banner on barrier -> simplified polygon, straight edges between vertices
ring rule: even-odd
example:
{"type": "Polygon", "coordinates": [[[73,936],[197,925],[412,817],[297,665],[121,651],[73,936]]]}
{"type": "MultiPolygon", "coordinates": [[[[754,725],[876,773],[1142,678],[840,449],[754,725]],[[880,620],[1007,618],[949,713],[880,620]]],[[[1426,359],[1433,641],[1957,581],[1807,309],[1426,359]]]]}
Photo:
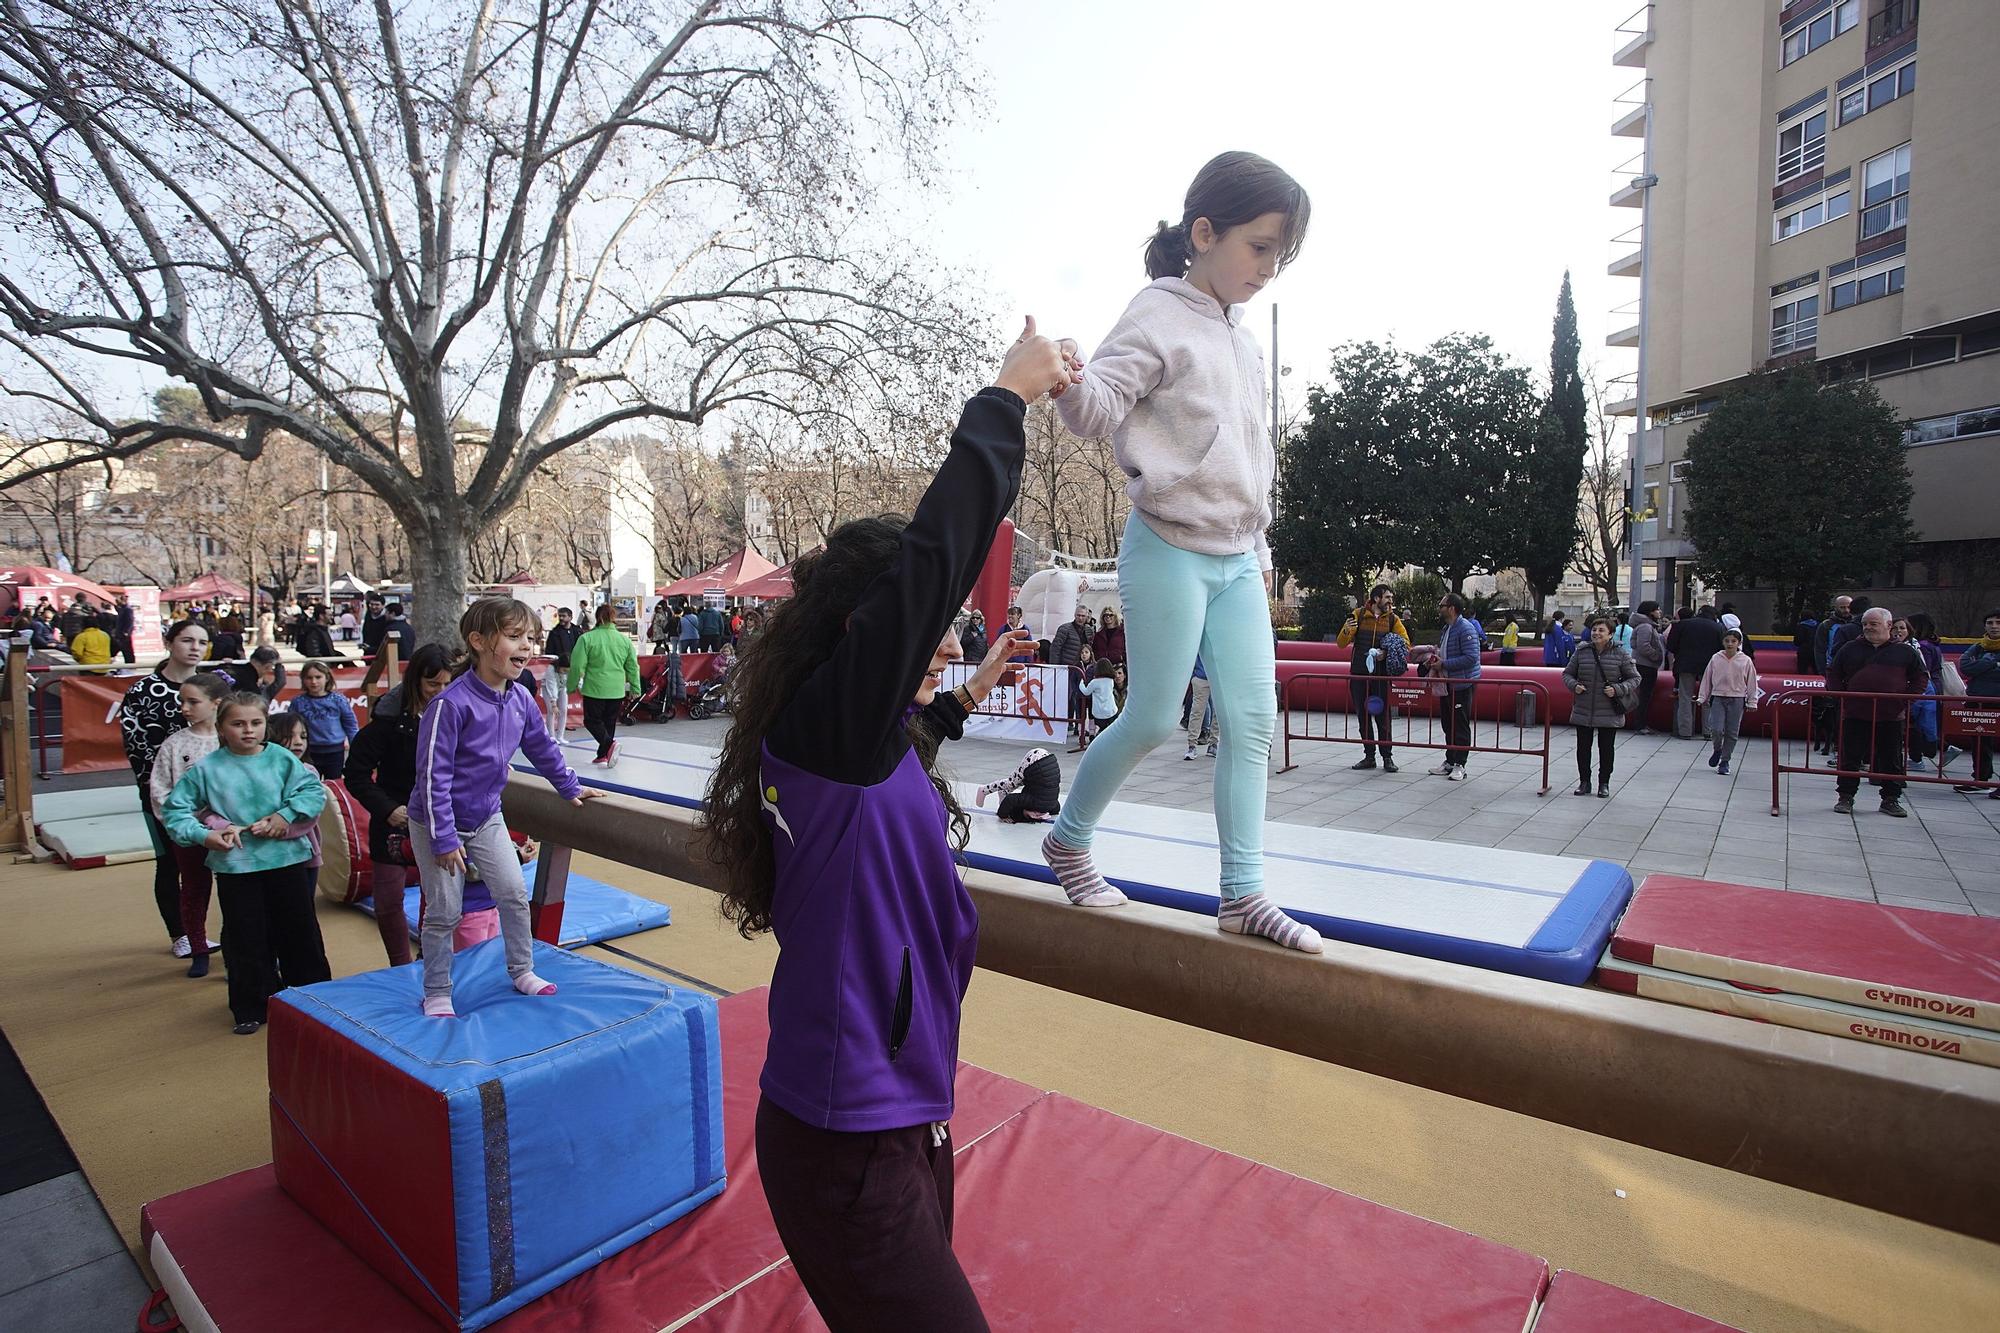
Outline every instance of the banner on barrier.
{"type": "MultiPolygon", "coordinates": [[[[1039,743],[1062,742],[1069,724],[1069,680],[1073,674],[1070,668],[1041,664],[1019,664],[1012,668],[1013,679],[997,686],[967,719],[965,735],[987,739],[1012,739],[1039,743]]],[[[963,662],[947,666],[943,688],[949,690],[965,683],[974,673],[978,664],[963,662]]]]}
{"type": "MultiPolygon", "coordinates": [[[[59,691],[61,715],[60,731],[61,773],[68,774],[115,770],[128,766],[118,715],[126,692],[148,672],[129,671],[118,676],[66,675],[39,694],[59,691]]],[[[336,670],[336,686],[357,702],[363,668],[358,664],[344,664],[336,670]]],[[[272,711],[286,711],[289,699],[299,693],[295,673],[272,711]]]]}

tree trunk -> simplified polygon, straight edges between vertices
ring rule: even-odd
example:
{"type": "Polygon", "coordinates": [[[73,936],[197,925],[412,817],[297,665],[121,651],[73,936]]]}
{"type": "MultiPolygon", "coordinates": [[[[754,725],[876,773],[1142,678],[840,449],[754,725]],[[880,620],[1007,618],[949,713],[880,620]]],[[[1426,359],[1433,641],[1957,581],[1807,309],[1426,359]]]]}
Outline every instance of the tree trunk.
{"type": "Polygon", "coordinates": [[[468,582],[468,547],[474,532],[470,517],[455,497],[443,504],[432,502],[427,504],[419,522],[406,523],[406,535],[410,545],[413,607],[409,610],[419,644],[438,643],[456,651],[461,645],[457,625],[465,607],[468,582]]]}

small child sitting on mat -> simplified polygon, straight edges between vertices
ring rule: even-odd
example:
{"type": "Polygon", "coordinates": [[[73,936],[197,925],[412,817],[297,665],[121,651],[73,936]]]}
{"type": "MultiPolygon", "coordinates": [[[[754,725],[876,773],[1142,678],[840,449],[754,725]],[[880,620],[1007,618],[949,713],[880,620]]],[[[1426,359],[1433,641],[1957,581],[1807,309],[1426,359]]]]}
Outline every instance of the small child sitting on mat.
{"type": "Polygon", "coordinates": [[[980,786],[976,794],[976,804],[983,807],[989,796],[997,793],[1003,796],[996,815],[1001,822],[1051,822],[1060,812],[1061,769],[1059,759],[1048,750],[1038,747],[1028,751],[1012,774],[1006,778],[980,786]]]}

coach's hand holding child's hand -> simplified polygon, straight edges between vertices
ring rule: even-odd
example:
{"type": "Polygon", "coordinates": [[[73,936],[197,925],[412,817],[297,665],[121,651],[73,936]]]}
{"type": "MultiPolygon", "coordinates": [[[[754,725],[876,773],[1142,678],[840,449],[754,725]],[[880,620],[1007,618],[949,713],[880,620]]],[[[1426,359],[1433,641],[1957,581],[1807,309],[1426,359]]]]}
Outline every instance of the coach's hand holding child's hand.
{"type": "Polygon", "coordinates": [[[1080,373],[1072,371],[1070,362],[1054,342],[1037,334],[1033,316],[1027,316],[1022,334],[1009,350],[994,381],[995,386],[1009,390],[1030,404],[1045,395],[1058,395],[1071,384],[1081,380],[1080,373]]]}

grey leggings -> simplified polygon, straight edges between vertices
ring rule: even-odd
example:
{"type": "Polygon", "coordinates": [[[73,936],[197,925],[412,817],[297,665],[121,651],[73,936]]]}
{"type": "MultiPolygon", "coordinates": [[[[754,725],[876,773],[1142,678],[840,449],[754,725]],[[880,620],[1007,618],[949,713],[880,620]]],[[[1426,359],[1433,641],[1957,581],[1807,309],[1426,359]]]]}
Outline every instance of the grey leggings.
{"type": "Polygon", "coordinates": [[[1714,751],[1726,762],[1731,756],[1737,742],[1747,700],[1741,696],[1712,695],[1706,706],[1707,732],[1714,751]]]}
{"type": "MultiPolygon", "coordinates": [[[[532,970],[532,932],[530,908],[519,859],[502,816],[496,813],[470,833],[459,832],[470,870],[484,880],[498,910],[508,975],[513,979],[532,970]]],[[[429,831],[413,818],[408,828],[419,866],[424,909],[421,935],[425,996],[449,996],[452,990],[453,935],[462,915],[466,874],[449,872],[437,863],[429,831]]]]}

